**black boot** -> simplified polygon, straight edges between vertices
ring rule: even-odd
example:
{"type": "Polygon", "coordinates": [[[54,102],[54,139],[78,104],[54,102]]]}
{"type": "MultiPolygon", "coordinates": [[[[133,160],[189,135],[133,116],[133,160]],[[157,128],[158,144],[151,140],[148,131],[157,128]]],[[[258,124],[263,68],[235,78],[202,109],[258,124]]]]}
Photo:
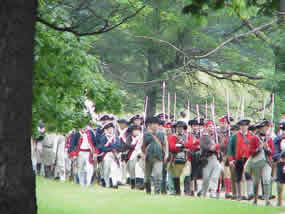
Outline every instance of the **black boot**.
{"type": "Polygon", "coordinates": [[[152,183],[149,182],[145,183],[145,185],[146,192],[149,196],[151,193],[151,184],[152,183]]]}
{"type": "Polygon", "coordinates": [[[131,189],[135,189],[136,185],[136,183],[135,179],[131,179],[130,181],[131,185],[131,189]]]}
{"type": "Polygon", "coordinates": [[[136,178],[135,181],[135,187],[139,190],[144,190],[144,179],[142,178],[136,178]]]}
{"type": "Polygon", "coordinates": [[[253,189],[254,195],[254,199],[253,204],[256,205],[257,205],[258,197],[258,188],[259,184],[257,183],[258,184],[254,183],[253,189]]]}
{"type": "Polygon", "coordinates": [[[177,179],[177,177],[172,180],[174,180],[174,184],[175,190],[177,196],[181,195],[180,180],[179,176],[177,179]]]}
{"type": "Polygon", "coordinates": [[[184,194],[188,196],[190,196],[190,176],[185,176],[184,181],[184,194]]]}

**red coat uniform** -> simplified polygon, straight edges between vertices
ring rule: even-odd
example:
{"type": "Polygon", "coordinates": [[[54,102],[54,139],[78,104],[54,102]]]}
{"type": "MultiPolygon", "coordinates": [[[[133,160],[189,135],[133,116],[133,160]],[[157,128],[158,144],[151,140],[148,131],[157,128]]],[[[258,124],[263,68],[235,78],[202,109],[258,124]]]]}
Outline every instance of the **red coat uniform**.
{"type": "Polygon", "coordinates": [[[239,160],[243,158],[244,158],[248,159],[250,155],[249,154],[249,146],[250,138],[252,137],[250,133],[248,131],[247,134],[245,136],[248,142],[243,138],[241,132],[236,133],[238,134],[232,136],[230,140],[230,142],[228,150],[228,157],[229,161],[235,160],[239,160]]]}
{"type": "MultiPolygon", "coordinates": [[[[176,135],[172,135],[174,136],[169,136],[168,139],[169,148],[169,152],[173,153],[177,153],[182,151],[180,147],[177,146],[177,144],[179,144],[178,140],[176,135]]],[[[191,135],[188,135],[187,138],[186,142],[184,142],[184,148],[191,150],[192,147],[193,149],[193,143],[192,143],[193,141],[191,135]]],[[[187,160],[190,161],[191,161],[191,159],[190,155],[187,155],[187,160]]]]}
{"type": "MultiPolygon", "coordinates": [[[[250,140],[249,151],[249,155],[252,156],[256,155],[259,151],[258,148],[260,143],[261,143],[259,138],[257,137],[259,136],[253,136],[253,138],[252,136],[250,140]]],[[[272,156],[274,152],[274,150],[273,141],[271,137],[270,137],[266,139],[266,143],[267,143],[269,149],[267,153],[266,152],[266,157],[270,164],[272,163],[272,156]]]]}

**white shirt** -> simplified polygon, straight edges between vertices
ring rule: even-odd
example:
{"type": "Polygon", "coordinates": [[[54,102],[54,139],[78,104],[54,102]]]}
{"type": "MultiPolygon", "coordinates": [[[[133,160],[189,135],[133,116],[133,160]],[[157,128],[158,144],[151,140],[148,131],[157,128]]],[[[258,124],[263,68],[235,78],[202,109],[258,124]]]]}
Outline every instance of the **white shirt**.
{"type": "Polygon", "coordinates": [[[81,133],[81,134],[83,138],[83,139],[80,149],[90,149],[87,135],[86,133],[81,133]]]}

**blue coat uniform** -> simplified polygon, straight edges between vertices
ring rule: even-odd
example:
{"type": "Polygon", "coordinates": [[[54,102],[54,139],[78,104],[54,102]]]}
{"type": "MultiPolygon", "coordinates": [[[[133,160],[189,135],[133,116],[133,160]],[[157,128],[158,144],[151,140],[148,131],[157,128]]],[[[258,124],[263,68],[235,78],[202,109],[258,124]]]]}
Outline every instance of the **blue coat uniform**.
{"type": "MultiPolygon", "coordinates": [[[[274,140],[274,151],[273,160],[275,161],[279,161],[280,159],[285,157],[285,153],[282,153],[281,148],[281,141],[285,139],[285,137],[277,136],[274,140]]],[[[285,162],[278,162],[277,165],[277,181],[283,184],[285,184],[285,172],[284,174],[283,169],[285,166],[285,162]]]]}
{"type": "Polygon", "coordinates": [[[113,150],[119,151],[120,149],[120,142],[119,137],[116,136],[114,140],[110,145],[106,146],[104,145],[108,142],[108,138],[105,136],[101,136],[100,141],[97,147],[100,153],[109,152],[113,150]]]}
{"type": "MultiPolygon", "coordinates": [[[[68,149],[68,153],[72,156],[76,156],[79,152],[80,150],[80,146],[81,136],[80,132],[78,132],[74,134],[71,136],[70,142],[70,145],[68,149]]],[[[91,147],[97,148],[96,139],[94,132],[91,130],[87,130],[89,131],[86,131],[88,138],[89,143],[93,146],[91,147]]]]}

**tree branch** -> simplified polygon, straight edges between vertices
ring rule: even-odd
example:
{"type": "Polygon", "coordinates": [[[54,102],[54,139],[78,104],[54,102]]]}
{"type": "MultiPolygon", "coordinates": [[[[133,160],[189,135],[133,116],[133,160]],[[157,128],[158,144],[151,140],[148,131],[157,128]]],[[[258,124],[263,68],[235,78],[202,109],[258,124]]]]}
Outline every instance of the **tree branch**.
{"type": "Polygon", "coordinates": [[[75,26],[67,27],[60,27],[58,26],[54,23],[50,23],[40,17],[37,17],[37,21],[55,30],[62,32],[69,32],[79,37],[87,36],[100,34],[108,32],[118,27],[129,20],[130,19],[134,17],[141,11],[145,8],[145,5],[144,5],[132,14],[124,18],[118,23],[111,26],[109,26],[108,21],[107,23],[105,19],[105,25],[99,29],[95,31],[82,33],[75,30],[76,27],[75,26]]]}
{"type": "Polygon", "coordinates": [[[275,19],[268,23],[255,28],[250,31],[249,32],[240,34],[230,38],[225,41],[219,45],[214,49],[206,54],[201,56],[197,56],[191,57],[195,59],[200,59],[208,57],[216,52],[227,44],[233,41],[243,37],[247,37],[247,36],[251,35],[251,34],[261,30],[273,24],[279,20],[277,19],[275,19]]]}

